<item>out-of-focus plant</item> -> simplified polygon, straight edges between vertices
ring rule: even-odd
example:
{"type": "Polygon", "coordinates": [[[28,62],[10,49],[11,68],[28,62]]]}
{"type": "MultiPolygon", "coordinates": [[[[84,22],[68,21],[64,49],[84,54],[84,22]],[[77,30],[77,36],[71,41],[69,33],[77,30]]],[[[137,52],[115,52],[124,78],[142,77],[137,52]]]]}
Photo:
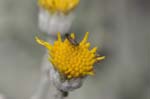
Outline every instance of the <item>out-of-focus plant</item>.
{"type": "Polygon", "coordinates": [[[74,13],[73,11],[79,3],[79,0],[40,0],[38,1],[39,9],[39,26],[42,31],[52,35],[56,35],[56,34],[58,31],[62,33],[66,33],[70,29],[72,22],[74,18],[74,13]]]}

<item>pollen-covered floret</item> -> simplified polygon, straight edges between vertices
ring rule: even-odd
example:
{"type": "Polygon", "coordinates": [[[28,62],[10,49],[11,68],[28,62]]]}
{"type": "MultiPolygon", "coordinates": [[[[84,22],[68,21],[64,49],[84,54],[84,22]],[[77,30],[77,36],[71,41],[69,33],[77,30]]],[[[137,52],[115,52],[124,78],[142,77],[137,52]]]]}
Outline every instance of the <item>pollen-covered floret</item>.
{"type": "MultiPolygon", "coordinates": [[[[62,41],[60,33],[58,33],[58,40],[54,42],[54,45],[49,44],[49,43],[39,39],[39,38],[36,37],[36,41],[40,44],[46,47],[49,51],[49,55],[50,55],[49,59],[54,66],[55,69],[59,71],[61,75],[62,75],[68,79],[74,78],[83,77],[87,75],[92,75],[94,74],[93,65],[97,62],[104,59],[106,57],[102,56],[97,56],[96,53],[97,47],[92,48],[94,49],[89,50],[90,45],[91,44],[87,42],[89,32],[88,34],[88,31],[85,35],[85,36],[81,42],[77,45],[72,44],[69,39],[66,38],[64,41],[62,41]]],[[[73,32],[70,37],[73,41],[75,38],[75,36],[73,32]]]]}
{"type": "Polygon", "coordinates": [[[39,6],[49,11],[50,12],[58,12],[56,11],[61,12],[65,14],[69,13],[71,11],[78,5],[79,1],[80,0],[39,0],[38,5],[39,3],[39,6]]]}

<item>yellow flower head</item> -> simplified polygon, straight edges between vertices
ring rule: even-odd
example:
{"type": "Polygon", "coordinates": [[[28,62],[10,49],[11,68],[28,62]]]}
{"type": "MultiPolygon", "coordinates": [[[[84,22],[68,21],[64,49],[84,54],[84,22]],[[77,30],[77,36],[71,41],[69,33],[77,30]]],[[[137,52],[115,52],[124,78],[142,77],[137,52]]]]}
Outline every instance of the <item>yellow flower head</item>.
{"type": "Polygon", "coordinates": [[[74,33],[73,33],[63,41],[62,41],[60,33],[58,33],[58,40],[54,42],[54,45],[49,44],[49,43],[39,39],[39,38],[36,37],[36,41],[40,44],[46,47],[49,51],[49,55],[50,55],[49,59],[54,66],[55,69],[61,73],[59,74],[61,74],[68,79],[74,78],[83,77],[87,75],[93,75],[94,73],[93,67],[94,63],[98,62],[99,61],[104,59],[106,57],[102,56],[97,56],[96,53],[97,47],[94,48],[90,50],[89,51],[90,43],[87,42],[88,36],[89,33],[87,32],[84,37],[82,41],[78,44],[76,44],[75,39],[74,41],[75,37],[74,33]]]}
{"type": "Polygon", "coordinates": [[[65,14],[66,14],[70,12],[72,10],[78,5],[79,1],[80,0],[39,0],[38,5],[39,3],[39,6],[49,11],[50,12],[58,12],[56,11],[61,12],[65,14]]]}

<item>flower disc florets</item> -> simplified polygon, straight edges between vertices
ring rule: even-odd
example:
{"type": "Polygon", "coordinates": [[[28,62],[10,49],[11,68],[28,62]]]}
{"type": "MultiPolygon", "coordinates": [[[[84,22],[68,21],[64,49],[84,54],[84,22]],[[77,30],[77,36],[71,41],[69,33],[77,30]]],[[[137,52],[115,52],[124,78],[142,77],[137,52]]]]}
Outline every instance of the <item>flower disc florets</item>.
{"type": "Polygon", "coordinates": [[[39,2],[38,2],[40,7],[41,7],[49,11],[50,12],[61,12],[65,14],[69,13],[71,11],[78,5],[79,1],[80,0],[39,0],[39,2]]]}
{"type": "Polygon", "coordinates": [[[104,56],[101,57],[96,55],[96,53],[97,47],[96,47],[91,50],[89,50],[90,45],[91,44],[87,42],[88,36],[88,31],[85,35],[85,36],[82,41],[78,44],[73,44],[76,43],[74,39],[75,39],[75,36],[73,32],[70,37],[65,39],[66,40],[62,41],[60,33],[58,33],[58,40],[54,42],[54,45],[49,44],[49,43],[39,39],[40,38],[36,38],[36,41],[40,44],[48,48],[50,57],[49,58],[49,59],[54,66],[55,69],[62,75],[68,79],[83,77],[87,75],[92,75],[94,74],[93,65],[97,62],[105,58],[104,56]]]}

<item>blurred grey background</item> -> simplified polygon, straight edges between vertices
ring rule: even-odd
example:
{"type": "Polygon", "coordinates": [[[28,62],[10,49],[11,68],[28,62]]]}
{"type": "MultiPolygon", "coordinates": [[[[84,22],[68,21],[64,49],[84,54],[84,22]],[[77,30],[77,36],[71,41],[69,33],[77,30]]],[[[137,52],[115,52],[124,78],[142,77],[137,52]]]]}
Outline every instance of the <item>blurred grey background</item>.
{"type": "MultiPolygon", "coordinates": [[[[150,62],[150,8],[150,0],[81,0],[80,4],[76,11],[76,18],[70,31],[77,33],[77,37],[81,38],[86,31],[90,31],[90,41],[92,42],[92,46],[99,46],[99,53],[106,56],[106,60],[95,66],[96,75],[85,80],[84,85],[79,89],[71,93],[68,99],[150,99],[150,70],[149,66],[150,62]]],[[[0,0],[0,99],[1,99],[2,95],[6,97],[6,99],[29,99],[37,88],[39,83],[40,77],[40,67],[45,50],[35,42],[34,37],[37,35],[41,35],[37,24],[37,17],[38,13],[37,0],[0,0]]]]}

